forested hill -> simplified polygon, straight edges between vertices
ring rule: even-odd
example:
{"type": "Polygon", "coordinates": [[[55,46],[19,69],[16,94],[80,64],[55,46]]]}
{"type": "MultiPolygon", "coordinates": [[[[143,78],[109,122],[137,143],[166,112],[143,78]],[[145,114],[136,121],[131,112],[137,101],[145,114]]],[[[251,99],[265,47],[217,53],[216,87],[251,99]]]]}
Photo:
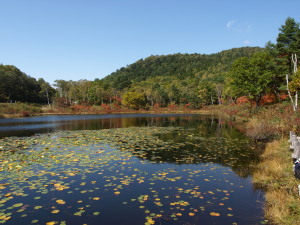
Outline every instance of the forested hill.
{"type": "Polygon", "coordinates": [[[134,63],[118,70],[103,78],[103,81],[111,84],[118,90],[122,90],[129,87],[134,83],[138,83],[147,79],[159,76],[171,76],[182,80],[191,77],[196,77],[200,78],[206,74],[223,73],[228,71],[234,60],[244,56],[249,57],[255,53],[262,50],[262,48],[256,47],[243,47],[241,48],[235,48],[217,53],[208,55],[204,54],[177,54],[157,56],[151,56],[144,59],[141,59],[134,63]]]}

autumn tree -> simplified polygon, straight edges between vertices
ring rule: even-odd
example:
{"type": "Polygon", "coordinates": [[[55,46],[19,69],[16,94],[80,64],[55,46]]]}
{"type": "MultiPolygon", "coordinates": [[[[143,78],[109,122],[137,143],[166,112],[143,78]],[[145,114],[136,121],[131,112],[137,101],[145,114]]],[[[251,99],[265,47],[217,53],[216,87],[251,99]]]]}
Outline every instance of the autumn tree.
{"type": "Polygon", "coordinates": [[[132,109],[138,109],[142,108],[146,105],[145,96],[143,94],[136,92],[127,92],[123,95],[122,99],[123,101],[123,105],[128,107],[132,109]]]}

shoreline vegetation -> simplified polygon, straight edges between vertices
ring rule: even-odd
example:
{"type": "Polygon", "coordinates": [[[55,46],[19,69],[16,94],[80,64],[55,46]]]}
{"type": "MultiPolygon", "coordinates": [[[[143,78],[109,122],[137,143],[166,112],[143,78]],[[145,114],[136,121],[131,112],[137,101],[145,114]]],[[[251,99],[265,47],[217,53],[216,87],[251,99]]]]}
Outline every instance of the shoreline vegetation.
{"type": "Polygon", "coordinates": [[[298,187],[300,181],[293,176],[291,153],[289,150],[287,138],[282,138],[284,139],[277,140],[267,143],[264,153],[261,156],[261,160],[256,169],[253,175],[253,181],[256,186],[265,190],[265,217],[273,224],[281,224],[290,225],[299,223],[300,213],[298,187]]]}
{"type": "Polygon", "coordinates": [[[0,118],[11,118],[26,117],[35,116],[58,115],[84,115],[93,114],[98,115],[107,114],[165,114],[169,113],[184,114],[186,113],[191,114],[209,114],[212,112],[209,110],[200,110],[192,109],[182,106],[171,105],[168,107],[160,107],[144,110],[146,109],[138,109],[138,110],[126,108],[116,108],[112,105],[98,106],[88,106],[76,105],[72,107],[63,108],[57,107],[50,107],[47,105],[36,104],[18,103],[0,103],[0,118]]]}

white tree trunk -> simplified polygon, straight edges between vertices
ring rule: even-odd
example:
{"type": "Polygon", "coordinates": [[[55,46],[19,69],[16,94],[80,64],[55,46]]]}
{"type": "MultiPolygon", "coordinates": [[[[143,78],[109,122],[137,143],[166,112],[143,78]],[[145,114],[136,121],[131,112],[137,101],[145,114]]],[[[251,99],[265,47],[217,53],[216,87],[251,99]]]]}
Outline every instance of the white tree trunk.
{"type": "MultiPolygon", "coordinates": [[[[293,99],[293,98],[290,91],[289,86],[289,77],[287,73],[286,75],[287,89],[289,97],[290,97],[294,112],[295,111],[297,111],[298,105],[298,91],[295,92],[295,99],[293,99]]],[[[296,73],[297,71],[297,56],[296,54],[292,54],[292,61],[294,65],[292,66],[294,67],[293,69],[294,71],[292,72],[296,73]]]]}
{"type": "MultiPolygon", "coordinates": [[[[297,109],[297,102],[296,104],[291,94],[289,87],[289,77],[287,73],[286,75],[287,88],[288,94],[289,96],[292,104],[293,110],[296,111],[297,109]]],[[[296,91],[295,100],[297,100],[298,98],[298,94],[296,91]],[[297,95],[297,99],[296,98],[297,95]]]]}
{"type": "Polygon", "coordinates": [[[46,88],[46,95],[49,108],[51,108],[50,103],[49,97],[48,88],[46,88]]]}
{"type": "Polygon", "coordinates": [[[297,71],[297,55],[296,54],[292,54],[292,61],[294,65],[294,73],[298,72],[297,71]]]}

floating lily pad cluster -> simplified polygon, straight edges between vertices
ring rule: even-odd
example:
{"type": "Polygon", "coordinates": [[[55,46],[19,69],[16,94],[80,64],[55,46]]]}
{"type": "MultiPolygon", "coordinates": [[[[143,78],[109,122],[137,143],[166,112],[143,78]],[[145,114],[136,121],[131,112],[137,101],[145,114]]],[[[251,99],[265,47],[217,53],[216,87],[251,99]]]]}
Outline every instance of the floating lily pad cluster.
{"type": "MultiPolygon", "coordinates": [[[[194,135],[193,130],[184,130],[180,128],[165,128],[149,127],[147,128],[128,128],[92,131],[81,131],[59,132],[24,138],[11,138],[0,139],[0,223],[13,224],[142,224],[182,224],[247,224],[248,219],[254,217],[259,221],[262,214],[261,203],[256,201],[258,198],[252,188],[250,178],[239,177],[232,168],[240,171],[247,157],[249,164],[255,162],[248,157],[253,156],[253,152],[247,141],[227,138],[205,138],[194,135]],[[241,195],[246,203],[247,207],[242,208],[241,195]],[[177,140],[171,139],[175,134],[177,134],[177,140]]],[[[244,177],[250,174],[243,173],[244,177]]]]}

